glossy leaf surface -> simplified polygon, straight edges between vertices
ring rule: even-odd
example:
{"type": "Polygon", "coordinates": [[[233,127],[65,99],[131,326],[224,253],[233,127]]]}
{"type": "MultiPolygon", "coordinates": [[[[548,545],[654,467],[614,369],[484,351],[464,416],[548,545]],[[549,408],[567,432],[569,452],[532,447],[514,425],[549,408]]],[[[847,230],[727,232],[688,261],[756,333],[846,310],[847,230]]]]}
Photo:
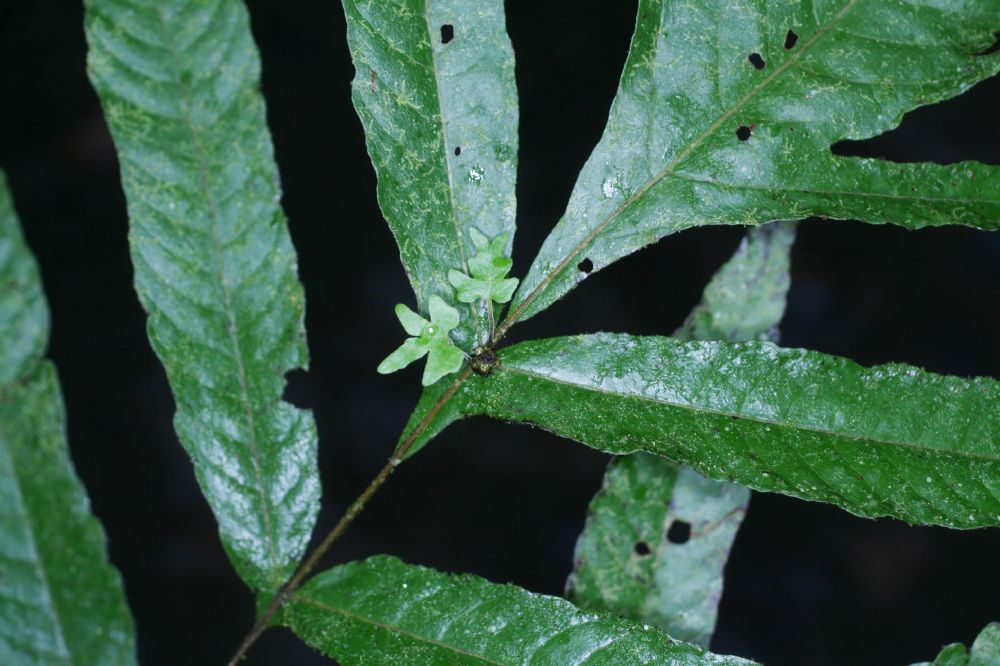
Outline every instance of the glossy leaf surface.
{"type": "Polygon", "coordinates": [[[350,46],[356,72],[351,96],[366,132],[368,150],[378,177],[378,202],[399,246],[402,262],[424,313],[433,293],[458,306],[464,318],[454,337],[461,347],[469,352],[488,331],[484,310],[456,303],[448,278],[450,269],[468,273],[467,260],[476,253],[468,232],[474,227],[490,238],[508,233],[506,251],[509,257],[515,217],[514,187],[517,158],[517,92],[514,80],[514,57],[506,31],[502,0],[344,0],[350,46]]]}
{"type": "Polygon", "coordinates": [[[892,516],[908,522],[967,528],[1000,525],[1000,384],[991,378],[964,379],[927,373],[911,366],[895,364],[864,368],[848,360],[805,350],[780,348],[770,343],[681,342],[673,339],[612,334],[595,334],[527,342],[501,350],[502,364],[489,378],[472,377],[464,383],[422,436],[424,440],[463,415],[487,414],[501,419],[534,424],[606,452],[621,454],[644,450],[686,464],[711,479],[735,481],[750,488],[832,503],[860,516],[892,516]]]}
{"type": "Polygon", "coordinates": [[[567,664],[657,664],[679,666],[710,664],[752,664],[742,659],[710,654],[695,646],[671,640],[664,632],[612,616],[581,611],[565,600],[532,593],[512,585],[499,585],[471,575],[450,575],[381,555],[366,560],[339,566],[315,577],[296,594],[285,610],[285,622],[304,640],[345,666],[357,664],[439,665],[492,664],[563,666],[567,664]]]}
{"type": "Polygon", "coordinates": [[[65,434],[65,416],[55,368],[41,358],[48,336],[47,311],[35,263],[24,243],[3,178],[0,173],[0,279],[17,282],[11,289],[0,292],[0,320],[6,328],[0,351],[0,483],[0,663],[9,666],[28,666],[78,664],[126,665],[136,663],[133,629],[118,572],[108,563],[104,531],[90,511],[90,503],[70,461],[65,434]]]}
{"type": "Polygon", "coordinates": [[[259,61],[243,3],[226,0],[174,3],[140,0],[87,0],[86,32],[89,44],[89,74],[99,96],[118,151],[130,222],[130,245],[138,295],[149,316],[147,329],[154,349],[165,366],[177,406],[174,423],[178,436],[193,460],[198,481],[219,522],[223,544],[241,577],[256,591],[273,591],[290,575],[307,545],[318,509],[320,487],[316,464],[316,435],[312,415],[281,401],[286,372],[309,363],[303,326],[304,296],[296,275],[296,257],[279,203],[280,193],[259,85],[259,61]]]}
{"type": "MultiPolygon", "coordinates": [[[[567,597],[580,607],[610,611],[658,626],[676,638],[708,646],[713,632],[722,591],[724,567],[751,495],[744,487],[707,479],[682,465],[652,454],[638,453],[612,459],[601,489],[590,504],[586,523],[575,548],[574,570],[567,582],[567,597]]],[[[751,228],[731,259],[719,269],[706,288],[702,300],[674,336],[680,339],[723,340],[776,339],[789,285],[789,251],[795,235],[795,223],[778,223],[751,228]]]]}
{"type": "Polygon", "coordinates": [[[732,2],[640,0],[634,36],[604,134],[581,172],[564,215],[543,245],[513,302],[511,320],[524,319],[542,311],[588,275],[666,235],[687,228],[713,224],[755,224],[817,216],[895,224],[910,228],[956,223],[994,231],[1000,224],[1000,168],[969,162],[945,166],[833,156],[829,148],[839,140],[869,138],[897,126],[906,110],[955,96],[1000,68],[1000,53],[977,55],[993,45],[1000,22],[1000,9],[995,0],[951,0],[917,4],[871,0],[794,0],[779,3],[751,0],[732,2]],[[790,29],[798,36],[792,47],[784,47],[790,29]],[[749,56],[760,55],[761,69],[749,56]],[[577,268],[587,259],[587,272],[577,268]]]}

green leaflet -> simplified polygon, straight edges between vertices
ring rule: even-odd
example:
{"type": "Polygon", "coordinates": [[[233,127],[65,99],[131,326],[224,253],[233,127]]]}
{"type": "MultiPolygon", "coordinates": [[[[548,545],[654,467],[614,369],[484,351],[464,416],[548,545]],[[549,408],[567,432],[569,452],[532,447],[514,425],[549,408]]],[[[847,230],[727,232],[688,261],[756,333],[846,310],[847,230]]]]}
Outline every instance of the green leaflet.
{"type": "Polygon", "coordinates": [[[509,239],[509,234],[504,233],[491,240],[474,228],[470,228],[470,235],[476,250],[475,255],[468,259],[469,275],[452,269],[448,275],[449,281],[456,290],[456,297],[460,302],[469,303],[480,301],[487,302],[490,307],[492,302],[505,303],[510,300],[518,283],[518,278],[506,278],[513,265],[512,260],[506,256],[509,239]]]}
{"type": "Polygon", "coordinates": [[[965,646],[959,643],[954,643],[946,646],[941,650],[933,662],[922,662],[911,666],[968,666],[969,660],[968,652],[965,646]]]}
{"type": "MultiPolygon", "coordinates": [[[[356,70],[352,98],[366,132],[368,150],[377,174],[379,203],[399,246],[402,261],[423,313],[433,293],[457,305],[447,278],[450,269],[468,273],[467,261],[475,252],[467,232],[474,227],[491,238],[507,232],[506,252],[509,257],[515,221],[515,176],[517,160],[517,93],[514,78],[514,57],[506,31],[503,3],[498,0],[344,0],[349,43],[356,70]]],[[[464,319],[453,336],[460,347],[470,352],[489,330],[484,308],[459,306],[464,319]]]]}
{"type": "Polygon", "coordinates": [[[512,585],[499,585],[471,575],[455,576],[404,563],[392,557],[380,556],[339,566],[316,576],[295,595],[285,609],[284,622],[299,636],[345,666],[357,664],[392,664],[397,665],[533,664],[559,666],[584,663],[598,665],[640,664],[677,666],[752,664],[747,660],[710,654],[695,646],[675,641],[659,630],[609,615],[583,612],[562,599],[532,593],[512,585]]]}
{"type": "Polygon", "coordinates": [[[1000,666],[1000,623],[992,622],[983,629],[974,642],[970,651],[966,650],[965,646],[959,643],[955,643],[944,647],[933,662],[923,662],[911,666],[1000,666]]]}
{"type": "Polygon", "coordinates": [[[713,277],[704,291],[701,303],[694,308],[682,327],[673,336],[683,340],[716,340],[730,342],[740,342],[752,340],[778,340],[778,327],[785,310],[787,293],[790,286],[790,250],[795,238],[796,223],[783,222],[750,228],[734,255],[713,277]]]}
{"type": "Polygon", "coordinates": [[[640,0],[634,36],[605,132],[582,171],[563,217],[545,242],[514,299],[510,315],[501,329],[544,310],[588,275],[666,235],[686,228],[714,224],[752,224],[817,216],[895,224],[910,228],[956,223],[995,231],[1000,219],[1000,168],[969,162],[943,166],[929,163],[903,164],[831,155],[830,146],[839,140],[868,138],[895,127],[908,110],[956,95],[1000,69],[1000,54],[977,56],[994,42],[993,31],[1000,29],[1000,5],[994,0],[954,0],[915,4],[867,0],[692,2],[640,0]],[[783,46],[789,29],[799,36],[791,50],[783,46]],[[765,65],[758,70],[748,57],[756,52],[765,65]],[[586,274],[576,268],[586,257],[593,266],[586,274]]]}
{"type": "Polygon", "coordinates": [[[502,365],[487,378],[470,377],[437,415],[418,442],[423,443],[455,419],[474,414],[534,424],[606,452],[620,454],[643,450],[686,464],[709,478],[733,481],[752,488],[832,503],[862,517],[892,516],[908,522],[966,528],[1000,525],[1000,410],[1000,383],[988,378],[965,379],[931,374],[910,366],[895,364],[864,368],[846,359],[798,349],[783,349],[765,341],[731,344],[612,334],[594,334],[526,342],[501,350],[502,365]]]}
{"type": "MultiPolygon", "coordinates": [[[[581,608],[611,610],[623,616],[654,624],[676,638],[708,646],[715,626],[726,560],[750,498],[749,490],[732,484],[710,480],[685,467],[655,455],[638,453],[612,459],[601,490],[590,504],[587,521],[575,548],[574,570],[567,582],[567,597],[581,608]],[[682,531],[670,541],[671,529],[682,531]]],[[[751,228],[731,259],[719,270],[706,288],[702,300],[674,336],[680,339],[723,340],[776,339],[789,285],[789,251],[795,236],[795,223],[778,223],[751,228]]]]}
{"type": "Polygon", "coordinates": [[[81,664],[124,665],[136,663],[133,629],[119,574],[107,561],[105,534],[91,511],[86,493],[72,466],[65,438],[64,411],[54,365],[41,359],[48,335],[48,315],[35,263],[24,243],[4,179],[0,173],[0,278],[5,287],[0,293],[0,321],[4,327],[0,355],[0,586],[0,663],[9,666],[81,664]]]}
{"type": "Polygon", "coordinates": [[[130,244],[138,296],[149,315],[148,330],[152,346],[165,366],[177,406],[174,422],[180,440],[193,460],[198,481],[218,520],[223,544],[241,577],[256,591],[274,591],[292,573],[309,540],[320,501],[313,415],[281,401],[286,372],[309,363],[303,327],[304,296],[296,275],[296,257],[279,204],[280,193],[259,85],[259,62],[243,4],[229,0],[171,3],[148,0],[87,0],[88,72],[99,96],[119,154],[130,219],[130,244]]]}
{"type": "Polygon", "coordinates": [[[44,664],[137,664],[132,624],[118,572],[107,561],[104,530],[90,512],[89,500],[72,466],[66,444],[63,407],[54,366],[44,361],[36,364],[34,373],[12,385],[0,386],[0,577],[3,581],[3,593],[0,597],[0,662],[8,666],[36,666],[44,664]]]}
{"type": "Polygon", "coordinates": [[[449,333],[459,325],[459,312],[436,295],[431,295],[428,308],[432,320],[428,321],[402,304],[397,304],[395,311],[406,332],[412,336],[386,358],[377,368],[379,373],[384,374],[394,372],[405,367],[426,355],[428,356],[422,379],[423,386],[430,386],[446,375],[456,372],[462,365],[464,356],[451,340],[449,333]]]}
{"type": "Polygon", "coordinates": [[[656,625],[673,637],[708,647],[713,631],[722,590],[723,570],[734,538],[746,510],[750,492],[740,486],[706,479],[688,468],[652,454],[640,453],[616,457],[609,465],[602,489],[590,504],[586,526],[577,543],[574,559],[574,571],[567,582],[567,598],[582,608],[611,611],[628,618],[656,625]],[[679,531],[684,542],[672,543],[667,536],[679,531]]]}
{"type": "Polygon", "coordinates": [[[0,172],[0,286],[0,342],[0,387],[31,373],[44,351],[48,340],[49,317],[43,294],[37,266],[25,243],[20,230],[4,175],[0,172]]]}
{"type": "Polygon", "coordinates": [[[1000,666],[1000,622],[992,622],[985,627],[977,637],[972,646],[969,661],[969,666],[1000,666]]]}

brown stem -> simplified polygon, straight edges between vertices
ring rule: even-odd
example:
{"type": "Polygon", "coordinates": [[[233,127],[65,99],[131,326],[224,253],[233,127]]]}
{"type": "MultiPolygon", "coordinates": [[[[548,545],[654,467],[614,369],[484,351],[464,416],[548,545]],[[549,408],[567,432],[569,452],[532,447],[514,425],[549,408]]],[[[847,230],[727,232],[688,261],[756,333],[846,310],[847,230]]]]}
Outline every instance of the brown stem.
{"type": "Polygon", "coordinates": [[[345,531],[366,506],[368,502],[401,462],[423,432],[461,385],[471,374],[472,370],[467,365],[452,384],[438,399],[424,417],[397,448],[384,466],[361,494],[355,499],[335,526],[300,566],[292,577],[276,594],[228,662],[228,666],[236,666],[267,627],[272,617],[301,585],[333,544],[345,531]]]}

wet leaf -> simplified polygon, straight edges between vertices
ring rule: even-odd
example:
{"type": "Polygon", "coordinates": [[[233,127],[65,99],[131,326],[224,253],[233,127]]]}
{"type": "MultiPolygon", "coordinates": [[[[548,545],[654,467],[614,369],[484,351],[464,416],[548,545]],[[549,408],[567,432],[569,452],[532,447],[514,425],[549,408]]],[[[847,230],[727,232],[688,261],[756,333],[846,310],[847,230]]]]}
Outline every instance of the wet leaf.
{"type": "Polygon", "coordinates": [[[834,156],[829,147],[840,140],[869,138],[896,127],[908,110],[957,95],[1000,69],[1000,53],[977,56],[994,43],[1000,20],[993,0],[949,1],[914,5],[873,0],[854,0],[720,3],[640,0],[634,36],[605,131],[579,176],[564,215],[545,242],[512,303],[512,312],[506,324],[538,314],[592,273],[666,235],[691,227],[724,224],[755,224],[816,216],[894,224],[913,229],[942,224],[961,224],[994,231],[1000,226],[1000,168],[971,162],[943,165],[834,156]],[[799,37],[793,46],[784,46],[790,29],[799,37]]]}
{"type": "MultiPolygon", "coordinates": [[[[482,0],[471,3],[460,0],[344,0],[350,48],[356,71],[351,95],[365,130],[369,154],[378,176],[378,202],[399,246],[402,261],[417,298],[420,311],[425,312],[432,294],[458,306],[447,277],[451,269],[469,274],[468,260],[476,253],[468,232],[475,228],[491,238],[507,233],[505,251],[508,257],[515,224],[515,176],[517,161],[518,98],[514,78],[514,57],[506,31],[503,3],[499,0],[482,0]]],[[[453,335],[462,348],[470,352],[489,331],[486,311],[478,307],[459,306],[463,321],[453,335]]]]}
{"type": "Polygon", "coordinates": [[[499,585],[471,575],[449,575],[381,555],[364,561],[338,566],[315,577],[296,594],[287,607],[283,621],[304,640],[345,666],[357,664],[439,665],[480,663],[520,665],[525,664],[661,664],[665,666],[750,665],[748,660],[711,654],[695,646],[675,641],[659,630],[610,615],[583,612],[562,599],[532,593],[512,585],[499,585]]]}
{"type": "MultiPolygon", "coordinates": [[[[737,485],[707,479],[686,467],[652,454],[638,453],[612,459],[601,489],[589,506],[587,521],[575,548],[574,570],[567,582],[567,597],[582,608],[607,610],[658,626],[676,638],[708,646],[714,630],[726,561],[749,502],[751,492],[737,485]]],[[[750,229],[732,258],[719,269],[705,290],[702,300],[675,335],[678,339],[725,340],[776,339],[789,285],[789,251],[795,235],[795,223],[779,223],[750,229]]]]}
{"type": "Polygon", "coordinates": [[[99,522],[91,513],[89,500],[72,466],[66,442],[64,409],[54,366],[41,358],[48,336],[48,315],[35,262],[23,240],[3,175],[0,173],[0,279],[17,281],[9,290],[0,288],[0,325],[4,326],[0,357],[0,663],[9,666],[31,666],[77,664],[128,665],[137,663],[132,623],[118,572],[108,563],[106,538],[99,522]]]}
{"type": "Polygon", "coordinates": [[[147,328],[152,345],[166,369],[176,403],[175,430],[193,461],[198,481],[218,520],[222,542],[241,577],[256,591],[274,591],[292,573],[308,543],[320,503],[313,415],[282,401],[286,373],[309,363],[304,331],[304,299],[287,225],[279,206],[280,190],[260,89],[260,64],[243,3],[220,0],[191,3],[151,3],[140,0],[86,0],[89,75],[97,91],[118,152],[130,221],[130,246],[139,298],[149,316],[147,328]]]}
{"type": "Polygon", "coordinates": [[[686,464],[708,478],[737,482],[751,488],[835,504],[861,517],[891,516],[908,522],[966,529],[1000,525],[1000,410],[1000,383],[990,378],[963,379],[929,373],[908,365],[892,364],[865,368],[845,359],[799,349],[782,349],[768,342],[682,342],[674,339],[603,333],[526,342],[501,350],[502,364],[488,377],[470,377],[436,416],[421,442],[461,416],[484,413],[500,419],[533,424],[607,452],[621,454],[644,450],[686,464]]]}

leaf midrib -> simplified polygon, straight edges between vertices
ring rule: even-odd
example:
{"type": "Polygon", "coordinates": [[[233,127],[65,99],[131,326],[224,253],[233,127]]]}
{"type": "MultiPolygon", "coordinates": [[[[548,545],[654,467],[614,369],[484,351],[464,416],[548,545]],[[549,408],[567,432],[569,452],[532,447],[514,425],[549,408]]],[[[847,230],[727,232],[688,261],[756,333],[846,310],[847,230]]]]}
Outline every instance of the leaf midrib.
{"type": "Polygon", "coordinates": [[[461,648],[408,631],[396,625],[380,621],[373,618],[355,613],[343,608],[334,607],[316,600],[296,594],[293,599],[298,602],[311,606],[330,613],[340,615],[351,620],[371,625],[384,630],[404,636],[417,642],[421,642],[438,647],[451,652],[475,659],[481,663],[493,666],[517,666],[513,663],[495,661],[461,648]]]}
{"type": "Polygon", "coordinates": [[[434,47],[434,34],[430,18],[430,1],[424,0],[424,17],[427,28],[428,42],[431,58],[431,67],[434,79],[437,96],[437,104],[441,130],[440,134],[442,154],[448,181],[449,216],[456,238],[463,271],[468,272],[466,254],[459,221],[455,196],[454,174],[451,161],[448,154],[447,129],[447,121],[443,107],[444,93],[439,74],[438,57],[434,47]]]}
{"type": "Polygon", "coordinates": [[[980,460],[988,462],[1000,462],[1000,456],[950,449],[936,448],[928,445],[869,436],[861,436],[849,433],[822,429],[818,427],[764,418],[757,416],[674,402],[640,393],[624,393],[597,386],[578,383],[564,378],[558,378],[507,364],[497,368],[494,372],[517,374],[563,385],[612,396],[654,403],[680,409],[699,414],[710,414],[800,431],[806,431],[832,437],[840,437],[860,443],[894,446],[935,454],[944,457],[953,456],[973,460],[980,460]]]}
{"type": "Polygon", "coordinates": [[[207,150],[191,116],[189,102],[191,98],[190,88],[176,73],[182,69],[181,59],[175,47],[173,34],[169,29],[162,5],[158,4],[155,9],[163,37],[163,43],[171,58],[175,73],[175,81],[185,103],[177,105],[190,134],[195,150],[201,189],[208,207],[212,240],[219,279],[223,293],[225,312],[228,324],[227,332],[233,351],[241,394],[240,398],[249,431],[249,445],[256,481],[256,485],[262,508],[265,532],[271,564],[272,583],[275,589],[281,585],[280,569],[273,536],[269,505],[263,480],[253,410],[242,352],[237,333],[237,320],[230,289],[225,277],[225,261],[217,227],[219,219],[217,206],[209,183],[207,150]]]}
{"type": "MultiPolygon", "coordinates": [[[[827,189],[816,189],[801,187],[792,187],[776,185],[761,186],[750,183],[731,183],[723,180],[685,172],[665,174],[670,177],[693,182],[740,190],[754,190],[774,192],[789,192],[809,194],[864,197],[869,198],[938,203],[1000,204],[1000,198],[992,199],[986,199],[955,197],[936,197],[920,195],[914,195],[827,189]]],[[[840,158],[845,162],[861,158],[840,158]]]]}
{"type": "Polygon", "coordinates": [[[497,337],[501,337],[523,314],[527,309],[591,242],[662,179],[673,173],[674,169],[730,118],[781,74],[793,65],[821,38],[836,26],[846,13],[855,6],[858,0],[851,0],[825,25],[818,30],[794,53],[758,84],[752,88],[728,110],[720,116],[681,150],[667,166],[645,183],[616,209],[602,222],[586,235],[526,297],[507,318],[500,328],[497,337]]]}
{"type": "MultiPolygon", "coordinates": [[[[464,242],[458,217],[453,166],[449,153],[447,122],[443,104],[444,92],[439,74],[438,57],[434,47],[434,33],[430,18],[430,0],[424,0],[424,17],[427,28],[428,45],[431,55],[431,62],[437,95],[437,103],[441,127],[440,133],[442,154],[448,181],[448,196],[450,212],[449,218],[455,232],[463,272],[468,273],[468,262],[464,242]]],[[[482,337],[481,322],[474,306],[469,304],[468,309],[475,327],[475,344],[479,344],[482,337]]]]}

